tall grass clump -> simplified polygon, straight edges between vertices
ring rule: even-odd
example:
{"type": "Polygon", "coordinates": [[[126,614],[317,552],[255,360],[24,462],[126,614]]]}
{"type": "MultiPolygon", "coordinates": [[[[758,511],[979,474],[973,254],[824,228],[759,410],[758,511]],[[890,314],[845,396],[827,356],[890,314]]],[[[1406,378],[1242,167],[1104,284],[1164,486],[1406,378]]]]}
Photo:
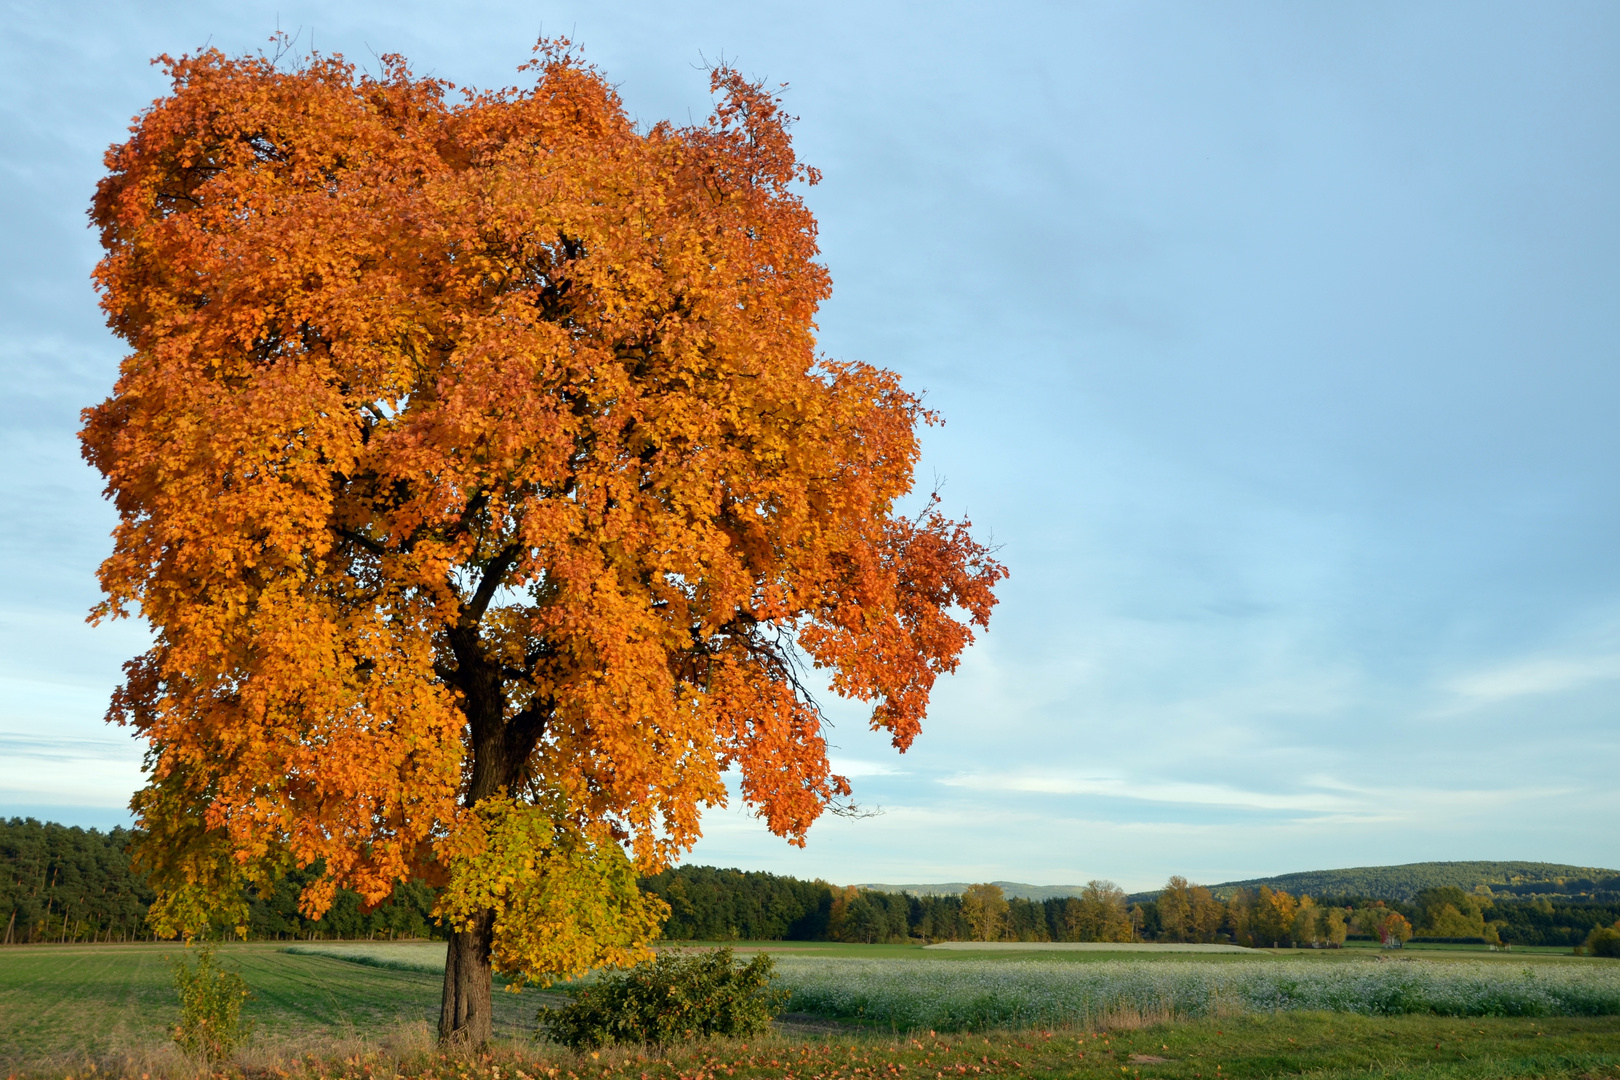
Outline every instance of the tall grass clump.
{"type": "Polygon", "coordinates": [[[241,1009],[251,994],[240,974],[217,967],[214,945],[198,947],[195,966],[182,957],[170,959],[180,1003],[180,1020],[170,1031],[174,1040],[187,1054],[199,1054],[211,1061],[221,1060],[251,1040],[253,1022],[242,1020],[241,1009]]]}
{"type": "Polygon", "coordinates": [[[1515,1016],[1536,1017],[1620,1015],[1620,965],[1550,965],[1537,970],[1494,962],[1465,963],[1264,961],[1220,963],[1173,961],[1069,964],[1034,961],[895,961],[782,957],[776,985],[787,992],[789,1009],[907,1029],[963,1030],[1084,1022],[1122,1012],[1202,1018],[1235,1012],[1326,1011],[1379,1015],[1426,1013],[1448,1016],[1515,1016]]]}

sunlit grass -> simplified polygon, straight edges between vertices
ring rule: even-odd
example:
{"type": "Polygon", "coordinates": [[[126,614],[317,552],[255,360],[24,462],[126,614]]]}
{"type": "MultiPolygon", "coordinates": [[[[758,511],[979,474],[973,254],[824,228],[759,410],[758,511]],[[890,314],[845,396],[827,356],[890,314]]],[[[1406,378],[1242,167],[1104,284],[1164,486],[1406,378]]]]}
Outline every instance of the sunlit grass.
{"type": "Polygon", "coordinates": [[[544,1042],[502,1039],[479,1053],[436,1049],[427,1024],[388,1026],[346,1037],[303,1040],[253,1048],[209,1069],[171,1053],[63,1057],[14,1071],[16,1080],[90,1080],[104,1076],[143,1080],[546,1080],[982,1080],[989,1077],[1208,1080],[1304,1075],[1316,1080],[1363,1080],[1371,1076],[1458,1080],[1530,1077],[1577,1080],[1620,1077],[1620,1018],[1552,1019],[1488,1018],[1465,1021],[1432,1016],[1370,1017],[1342,1014],[1294,1013],[1172,1022],[1122,1012],[1093,1026],[976,1033],[917,1032],[910,1035],[870,1032],[824,1036],[778,1034],[755,1040],[721,1040],[663,1049],[628,1046],[578,1054],[544,1042]]]}
{"type": "MultiPolygon", "coordinates": [[[[143,1052],[169,1044],[168,1027],[178,1019],[178,1000],[166,958],[183,953],[179,945],[17,946],[0,950],[0,1066],[62,1053],[143,1052]]],[[[309,1039],[322,1044],[412,1025],[435,1026],[438,1019],[443,975],[436,972],[368,967],[326,956],[292,955],[275,945],[225,945],[218,950],[221,965],[241,972],[252,994],[243,1015],[254,1022],[261,1048],[309,1039]]],[[[533,1031],[538,999],[534,994],[496,994],[496,1030],[513,1037],[533,1031]]]]}
{"type": "MultiPolygon", "coordinates": [[[[497,1041],[483,1054],[444,1053],[433,1045],[443,945],[356,945],[303,947],[299,953],[254,945],[222,948],[221,957],[238,964],[256,996],[250,1008],[261,1033],[255,1044],[210,1075],[268,1080],[942,1080],[993,1077],[1157,1077],[1197,1080],[1307,1074],[1315,1080],[1376,1076],[1440,1078],[1536,1077],[1620,1080],[1620,1017],[1458,1017],[1305,1011],[1312,986],[1355,987],[1363,975],[1397,988],[1513,993],[1528,1002],[1525,986],[1602,1001],[1620,979],[1620,963],[1593,959],[1511,964],[1498,960],[1259,959],[1054,961],[819,957],[788,952],[777,959],[785,983],[805,999],[816,986],[844,985],[841,1009],[866,992],[859,1025],[821,1022],[795,1014],[783,1030],[764,1039],[655,1049],[627,1046],[578,1055],[532,1036],[540,995],[497,993],[497,1041]],[[973,1032],[906,1025],[874,1009],[884,993],[920,1018],[976,988],[983,999],[1058,1005],[1071,1011],[1065,1022],[1004,1021],[1010,1028],[981,1030],[994,1013],[972,1013],[973,1032]],[[1212,985],[1287,988],[1289,999],[1214,996],[1203,1018],[1174,993],[1212,985]],[[346,961],[331,954],[334,949],[363,950],[346,961]]],[[[66,1080],[199,1080],[211,1072],[178,1054],[164,1031],[177,1012],[164,955],[174,947],[64,947],[0,949],[0,1051],[9,1077],[66,1080]]]]}

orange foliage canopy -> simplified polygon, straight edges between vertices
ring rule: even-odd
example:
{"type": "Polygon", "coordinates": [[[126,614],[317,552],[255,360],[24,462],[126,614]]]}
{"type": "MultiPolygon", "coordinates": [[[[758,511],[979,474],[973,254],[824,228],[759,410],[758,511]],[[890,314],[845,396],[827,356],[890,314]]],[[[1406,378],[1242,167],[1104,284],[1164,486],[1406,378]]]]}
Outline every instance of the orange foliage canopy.
{"type": "MultiPolygon", "coordinates": [[[[532,807],[541,827],[485,813],[509,837],[567,835],[654,868],[696,839],[701,808],[723,803],[728,766],[771,829],[795,842],[849,784],[829,770],[820,718],[801,681],[807,659],[905,750],[918,732],[932,686],[988,620],[1002,566],[932,504],[913,518],[895,509],[912,485],[917,426],[932,419],[889,371],[816,357],[813,317],[830,286],[797,185],[817,177],[796,161],[777,99],[724,68],[711,75],[718,106],[704,125],[635,128],[606,80],[563,46],[542,46],[532,89],[472,93],[411,74],[397,57],[371,78],[337,58],[312,57],[293,70],[213,52],[166,62],[174,85],[109,153],[92,212],[107,253],[95,275],[111,325],[131,346],[112,397],[84,414],[83,453],[104,475],[120,516],[98,616],[140,613],[156,634],[152,650],[131,662],[110,713],[148,738],[150,783],[136,798],[164,919],[183,930],[250,884],[323,859],[327,876],[304,899],[318,913],[341,883],[378,902],[405,876],[438,873],[483,851],[477,807],[532,807]]],[[[502,881],[482,881],[468,902],[498,904],[502,881]]]]}

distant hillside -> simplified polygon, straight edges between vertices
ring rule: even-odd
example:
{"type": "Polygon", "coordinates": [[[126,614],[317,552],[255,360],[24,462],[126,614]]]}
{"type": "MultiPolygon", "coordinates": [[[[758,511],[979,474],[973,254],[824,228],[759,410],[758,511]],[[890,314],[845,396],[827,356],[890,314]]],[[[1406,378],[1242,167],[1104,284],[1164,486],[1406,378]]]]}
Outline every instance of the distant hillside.
{"type": "MultiPolygon", "coordinates": [[[[1522,898],[1543,897],[1586,897],[1607,901],[1620,898],[1620,870],[1530,861],[1461,861],[1457,862],[1435,862],[1299,872],[1209,886],[1217,898],[1226,899],[1240,889],[1267,886],[1297,895],[1328,896],[1356,896],[1409,901],[1424,889],[1454,885],[1470,892],[1483,884],[1496,895],[1522,898]]],[[[1132,899],[1151,899],[1157,891],[1133,895],[1132,899]]]]}
{"type": "MultiPolygon", "coordinates": [[[[1050,899],[1080,895],[1083,887],[1066,885],[1041,886],[1009,881],[994,881],[1007,897],[1040,902],[1050,899]]],[[[857,888],[889,893],[899,893],[921,896],[961,895],[971,883],[965,882],[948,882],[931,884],[895,884],[869,883],[857,884],[857,888]]]]}

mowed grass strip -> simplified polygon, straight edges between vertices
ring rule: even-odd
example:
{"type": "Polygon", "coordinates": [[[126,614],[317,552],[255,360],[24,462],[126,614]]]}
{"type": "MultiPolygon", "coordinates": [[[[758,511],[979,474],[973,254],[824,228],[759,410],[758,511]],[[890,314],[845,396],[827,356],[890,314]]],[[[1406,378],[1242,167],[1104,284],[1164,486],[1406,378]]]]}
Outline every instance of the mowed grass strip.
{"type": "MultiPolygon", "coordinates": [[[[10,1064],[69,1054],[97,1055],[163,1045],[179,1013],[169,960],[186,952],[178,945],[19,946],[0,950],[0,1060],[10,1064]]],[[[223,945],[218,952],[222,966],[239,970],[253,994],[243,1015],[254,1022],[260,1042],[318,1042],[322,1039],[355,1038],[404,1024],[437,1026],[442,975],[365,966],[325,956],[290,954],[274,944],[223,945]]],[[[535,994],[495,994],[495,1029],[508,1037],[533,1032],[539,1000],[535,994]]]]}

